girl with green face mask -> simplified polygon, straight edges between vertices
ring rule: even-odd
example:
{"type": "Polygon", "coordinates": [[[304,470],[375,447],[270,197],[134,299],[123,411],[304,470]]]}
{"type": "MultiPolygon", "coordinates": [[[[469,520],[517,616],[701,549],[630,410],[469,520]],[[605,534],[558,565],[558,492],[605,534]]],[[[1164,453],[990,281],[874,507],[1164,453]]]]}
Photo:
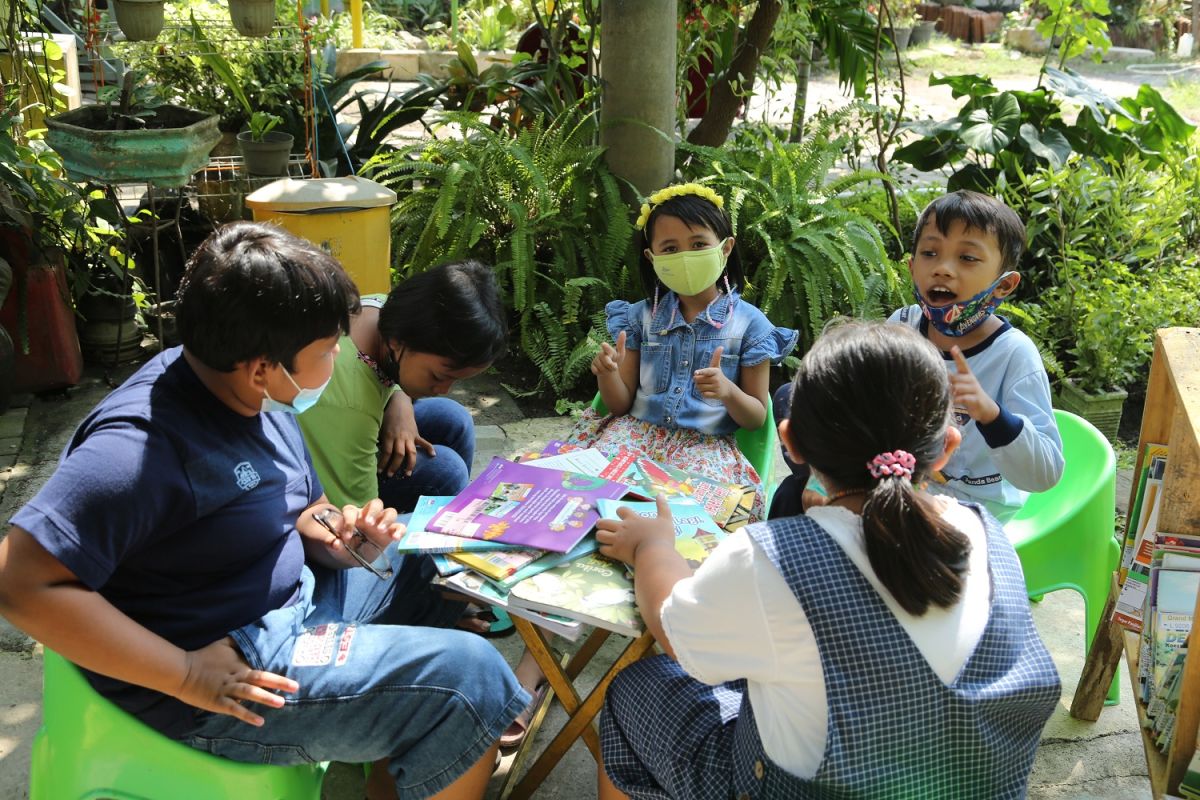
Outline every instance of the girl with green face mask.
{"type": "Polygon", "coordinates": [[[597,448],[614,455],[622,448],[634,450],[655,461],[724,482],[753,486],[756,490],[749,518],[763,518],[762,479],[738,449],[733,435],[740,426],[752,430],[771,423],[768,416],[768,364],[779,361],[795,346],[797,332],[775,326],[757,309],[739,297],[744,280],[729,219],[723,211],[723,199],[709,187],[693,183],[667,187],[648,198],[636,223],[643,235],[640,271],[647,298],[637,303],[616,300],[606,307],[607,325],[613,343],[605,342],[591,364],[608,416],[587,412],[568,438],[569,445],[597,448]]]}

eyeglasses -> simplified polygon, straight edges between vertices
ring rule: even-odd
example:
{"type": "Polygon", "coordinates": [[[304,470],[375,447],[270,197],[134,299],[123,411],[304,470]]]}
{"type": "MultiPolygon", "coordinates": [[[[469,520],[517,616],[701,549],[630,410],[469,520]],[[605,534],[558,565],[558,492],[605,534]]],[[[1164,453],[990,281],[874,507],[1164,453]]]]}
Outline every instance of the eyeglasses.
{"type": "Polygon", "coordinates": [[[384,554],[380,548],[357,529],[353,531],[353,540],[349,543],[341,539],[340,531],[343,523],[343,516],[337,509],[326,507],[314,513],[313,519],[346,545],[346,549],[357,562],[381,580],[388,580],[393,576],[393,569],[386,560],[383,567],[375,566],[384,554]]]}

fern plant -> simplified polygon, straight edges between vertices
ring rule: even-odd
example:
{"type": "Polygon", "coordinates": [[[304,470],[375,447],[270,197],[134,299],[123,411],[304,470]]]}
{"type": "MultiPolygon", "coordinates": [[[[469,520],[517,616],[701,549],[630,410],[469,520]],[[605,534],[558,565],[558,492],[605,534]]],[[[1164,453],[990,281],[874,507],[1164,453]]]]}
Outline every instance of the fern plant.
{"type": "Polygon", "coordinates": [[[392,216],[394,268],[401,278],[448,260],[474,258],[493,264],[507,304],[516,318],[521,351],[537,367],[542,383],[561,398],[588,372],[588,364],[605,336],[603,304],[628,293],[631,272],[625,261],[633,233],[630,209],[622,199],[618,181],[602,161],[602,150],[595,143],[596,124],[593,116],[573,107],[552,118],[539,118],[514,134],[495,130],[471,114],[447,115],[461,135],[414,144],[372,159],[364,170],[399,194],[392,216]]]}
{"type": "Polygon", "coordinates": [[[798,328],[805,351],[831,317],[838,315],[882,316],[903,303],[904,276],[899,264],[889,258],[877,226],[870,216],[856,209],[855,193],[867,191],[870,180],[885,179],[880,173],[861,171],[829,180],[830,172],[846,144],[834,131],[841,117],[834,115],[821,120],[801,143],[785,143],[767,128],[743,127],[733,142],[720,149],[681,144],[681,170],[687,179],[709,184],[724,196],[747,271],[747,299],[755,303],[776,324],[798,328]]]}

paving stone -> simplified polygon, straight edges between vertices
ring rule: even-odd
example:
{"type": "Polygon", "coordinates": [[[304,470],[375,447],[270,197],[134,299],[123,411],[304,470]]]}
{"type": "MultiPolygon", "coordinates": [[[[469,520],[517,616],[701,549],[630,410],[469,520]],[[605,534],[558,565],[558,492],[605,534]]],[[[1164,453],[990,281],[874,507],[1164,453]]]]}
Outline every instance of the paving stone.
{"type": "Polygon", "coordinates": [[[28,413],[28,408],[11,408],[5,413],[0,415],[0,440],[12,438],[20,439],[23,433],[25,421],[28,413]]]}

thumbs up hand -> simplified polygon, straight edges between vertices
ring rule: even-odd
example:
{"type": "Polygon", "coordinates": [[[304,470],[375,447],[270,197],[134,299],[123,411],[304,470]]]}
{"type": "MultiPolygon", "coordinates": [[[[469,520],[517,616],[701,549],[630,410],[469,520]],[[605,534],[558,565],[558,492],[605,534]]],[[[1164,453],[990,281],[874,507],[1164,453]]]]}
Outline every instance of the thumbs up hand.
{"type": "Polygon", "coordinates": [[[724,347],[719,345],[714,352],[708,367],[696,370],[693,375],[693,380],[701,396],[707,399],[714,399],[724,402],[729,398],[736,387],[724,374],[720,366],[724,347]]]}
{"type": "Polygon", "coordinates": [[[620,365],[624,360],[626,355],[626,342],[627,332],[623,330],[618,334],[615,347],[605,342],[601,342],[601,350],[593,359],[590,366],[591,372],[598,376],[608,373],[618,372],[620,365]]]}

